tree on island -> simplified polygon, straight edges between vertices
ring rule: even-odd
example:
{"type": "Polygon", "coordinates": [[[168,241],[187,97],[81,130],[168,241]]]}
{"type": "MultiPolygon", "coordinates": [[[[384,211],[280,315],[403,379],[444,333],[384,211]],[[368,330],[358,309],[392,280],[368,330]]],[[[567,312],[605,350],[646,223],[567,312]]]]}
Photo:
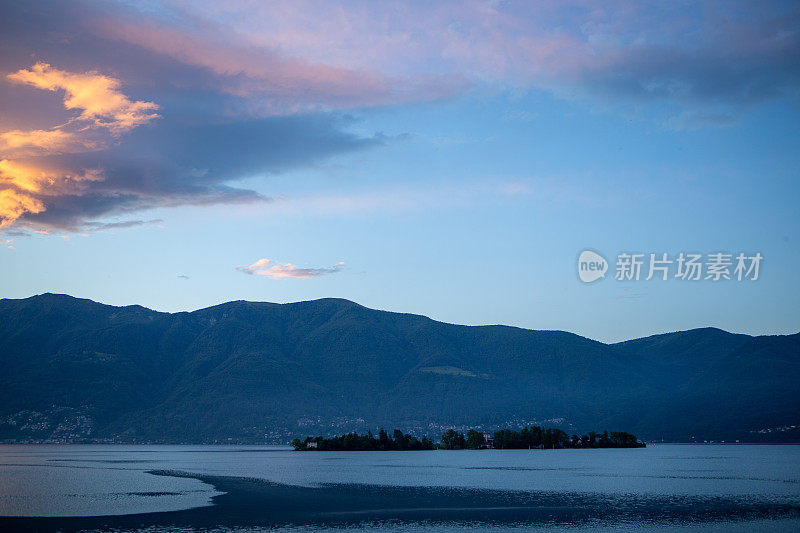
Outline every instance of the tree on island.
{"type": "Polygon", "coordinates": [[[473,429],[469,431],[467,435],[466,446],[469,449],[479,449],[486,444],[486,442],[482,432],[479,432],[473,429]]]}
{"type": "Polygon", "coordinates": [[[644,443],[639,442],[635,435],[624,432],[615,432],[599,434],[591,432],[587,435],[569,435],[560,429],[554,428],[543,429],[535,426],[516,431],[508,429],[500,430],[494,433],[494,447],[498,449],[538,449],[587,448],[628,448],[645,447],[644,443]]]}
{"type": "Polygon", "coordinates": [[[326,438],[320,437],[308,437],[303,441],[295,438],[291,443],[295,450],[344,451],[367,451],[414,450],[432,450],[436,448],[435,444],[431,439],[424,437],[420,440],[413,436],[405,434],[399,430],[394,430],[393,438],[389,438],[385,430],[381,429],[376,439],[369,431],[365,436],[355,433],[346,434],[341,436],[326,438]]]}
{"type": "MultiPolygon", "coordinates": [[[[438,448],[448,450],[481,449],[486,443],[483,433],[473,429],[468,432],[466,439],[464,434],[453,429],[449,429],[442,434],[440,445],[425,437],[419,439],[395,428],[391,436],[382,428],[375,438],[370,431],[365,435],[353,433],[328,438],[318,437],[308,437],[304,440],[294,439],[291,443],[295,450],[344,451],[378,451],[433,450],[438,448]]],[[[601,435],[594,432],[580,436],[575,434],[571,436],[558,428],[525,427],[518,431],[507,429],[499,430],[494,433],[494,449],[554,449],[631,448],[646,447],[634,435],[624,432],[612,432],[604,431],[601,435]]]]}
{"type": "Polygon", "coordinates": [[[450,450],[463,449],[466,447],[466,441],[463,433],[457,432],[453,429],[449,429],[443,433],[441,438],[442,448],[450,450]]]}

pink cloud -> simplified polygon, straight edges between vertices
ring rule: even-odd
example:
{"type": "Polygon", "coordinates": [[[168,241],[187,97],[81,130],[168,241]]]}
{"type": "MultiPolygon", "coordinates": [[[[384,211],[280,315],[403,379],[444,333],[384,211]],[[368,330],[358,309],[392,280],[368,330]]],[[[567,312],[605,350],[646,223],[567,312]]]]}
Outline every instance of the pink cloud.
{"type": "Polygon", "coordinates": [[[569,97],[576,95],[690,102],[728,100],[734,105],[766,98],[797,83],[795,53],[800,42],[796,26],[797,10],[791,4],[763,6],[753,3],[681,3],[617,0],[600,4],[589,0],[503,1],[466,0],[429,3],[349,1],[335,3],[310,0],[259,2],[232,0],[228,2],[174,2],[172,8],[196,27],[179,37],[156,29],[128,29],[117,37],[227,75],[243,74],[247,82],[240,81],[240,90],[247,90],[248,83],[278,92],[302,85],[301,94],[323,102],[356,105],[359,96],[366,105],[389,104],[444,95],[443,82],[449,76],[491,85],[541,88],[569,97]]]}
{"type": "Polygon", "coordinates": [[[328,109],[362,107],[434,100],[451,96],[468,85],[462,77],[454,75],[443,76],[424,73],[396,76],[362,65],[351,68],[284,54],[282,45],[261,45],[245,38],[238,34],[211,24],[202,25],[202,31],[190,31],[167,26],[150,21],[131,22],[114,19],[95,19],[92,25],[94,32],[104,38],[129,43],[172,58],[186,64],[207,69],[217,76],[216,82],[220,90],[250,100],[250,110],[262,115],[283,114],[328,109]]]}
{"type": "Polygon", "coordinates": [[[269,259],[263,258],[248,266],[237,266],[236,269],[247,274],[263,276],[273,279],[301,279],[315,277],[338,272],[344,267],[344,262],[340,262],[329,268],[304,268],[298,267],[291,263],[280,264],[276,263],[269,259]]]}

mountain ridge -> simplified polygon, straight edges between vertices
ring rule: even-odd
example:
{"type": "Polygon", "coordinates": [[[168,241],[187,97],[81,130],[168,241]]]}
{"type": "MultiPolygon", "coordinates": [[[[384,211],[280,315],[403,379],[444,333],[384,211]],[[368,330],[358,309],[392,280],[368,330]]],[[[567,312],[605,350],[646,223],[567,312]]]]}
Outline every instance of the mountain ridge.
{"type": "Polygon", "coordinates": [[[0,377],[0,439],[8,441],[37,440],[73,441],[94,440],[181,442],[287,442],[290,436],[373,429],[382,424],[434,437],[442,428],[468,426],[488,428],[538,422],[577,432],[603,428],[632,431],[647,439],[698,440],[795,440],[800,405],[794,397],[799,376],[800,334],[772,336],[737,335],[715,328],[700,328],[608,344],[560,330],[535,330],[499,325],[468,326],[439,322],[422,315],[373,310],[346,299],[328,298],[283,304],[238,300],[188,312],[165,313],[138,306],[114,306],[47,292],[27,299],[0,299],[0,362],[8,371],[0,377]]]}
{"type": "Polygon", "coordinates": [[[685,333],[699,331],[716,331],[732,335],[739,335],[753,338],[762,337],[786,337],[800,334],[800,328],[796,333],[780,334],[766,334],[756,335],[731,332],[715,326],[699,326],[695,328],[662,332],[620,341],[605,342],[565,330],[553,329],[535,329],[505,324],[463,324],[438,320],[421,314],[408,312],[387,310],[368,307],[349,299],[338,297],[323,297],[315,299],[283,303],[252,300],[232,300],[188,311],[160,311],[138,304],[130,304],[121,306],[99,302],[88,298],[77,297],[64,293],[46,292],[23,298],[0,298],[0,304],[7,301],[12,302],[20,302],[45,297],[62,297],[68,299],[89,302],[100,306],[123,309],[132,308],[138,308],[155,313],[168,315],[189,314],[205,311],[233,304],[252,304],[270,306],[290,306],[317,302],[332,301],[342,302],[374,311],[400,315],[406,315],[424,318],[438,323],[471,328],[498,327],[541,332],[549,331],[566,333],[611,346],[680,333],[685,333]]]}

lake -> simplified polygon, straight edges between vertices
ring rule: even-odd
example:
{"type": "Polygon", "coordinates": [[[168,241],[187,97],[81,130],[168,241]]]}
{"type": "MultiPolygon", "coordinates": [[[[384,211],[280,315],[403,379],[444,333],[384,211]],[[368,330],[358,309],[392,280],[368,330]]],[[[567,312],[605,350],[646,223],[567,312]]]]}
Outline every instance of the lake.
{"type": "Polygon", "coordinates": [[[296,452],[276,446],[190,446],[12,445],[0,447],[0,529],[39,530],[93,530],[109,527],[124,531],[200,530],[217,531],[324,531],[328,530],[461,531],[477,528],[504,531],[532,530],[605,531],[800,531],[800,445],[673,445],[661,444],[642,449],[421,451],[417,452],[296,452]]]}

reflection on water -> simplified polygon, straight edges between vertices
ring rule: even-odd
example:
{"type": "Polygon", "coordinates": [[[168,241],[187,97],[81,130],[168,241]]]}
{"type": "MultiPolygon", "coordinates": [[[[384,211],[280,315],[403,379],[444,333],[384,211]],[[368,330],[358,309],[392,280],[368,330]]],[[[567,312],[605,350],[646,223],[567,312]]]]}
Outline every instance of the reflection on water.
{"type": "MultiPolygon", "coordinates": [[[[481,522],[480,527],[500,531],[539,530],[558,525],[559,530],[586,530],[645,531],[655,527],[677,531],[800,531],[800,522],[795,518],[758,516],[756,520],[727,520],[725,514],[699,524],[691,519],[692,505],[767,505],[800,506],[800,446],[728,445],[654,445],[645,449],[619,450],[367,452],[299,452],[273,447],[169,446],[0,446],[0,516],[69,516],[114,515],[178,510],[212,505],[211,497],[220,494],[210,483],[183,476],[154,475],[149,472],[171,470],[205,477],[224,476],[257,479],[296,487],[379,486],[390,492],[407,487],[423,487],[429,492],[451,488],[484,491],[494,503],[493,516],[505,514],[504,506],[532,505],[588,509],[578,523],[560,521],[514,524],[510,509],[503,523],[481,522]],[[592,519],[603,506],[615,509],[613,522],[592,519]],[[662,514],[642,513],[639,509],[656,505],[674,510],[662,514]]],[[[476,527],[475,521],[446,520],[435,523],[411,519],[359,523],[358,527],[342,526],[336,531],[365,530],[416,531],[462,531],[476,527]]],[[[216,531],[259,531],[258,527],[209,529],[216,531]]],[[[283,527],[282,531],[314,531],[321,527],[305,526],[301,528],[283,527]]],[[[181,531],[185,529],[159,527],[151,530],[181,531]]]]}
{"type": "Polygon", "coordinates": [[[112,468],[78,466],[66,468],[60,465],[40,465],[33,463],[11,464],[6,462],[0,466],[0,515],[13,516],[74,516],[126,514],[178,510],[210,504],[212,496],[218,494],[212,487],[197,480],[185,478],[160,478],[146,474],[142,471],[112,468]]]}

